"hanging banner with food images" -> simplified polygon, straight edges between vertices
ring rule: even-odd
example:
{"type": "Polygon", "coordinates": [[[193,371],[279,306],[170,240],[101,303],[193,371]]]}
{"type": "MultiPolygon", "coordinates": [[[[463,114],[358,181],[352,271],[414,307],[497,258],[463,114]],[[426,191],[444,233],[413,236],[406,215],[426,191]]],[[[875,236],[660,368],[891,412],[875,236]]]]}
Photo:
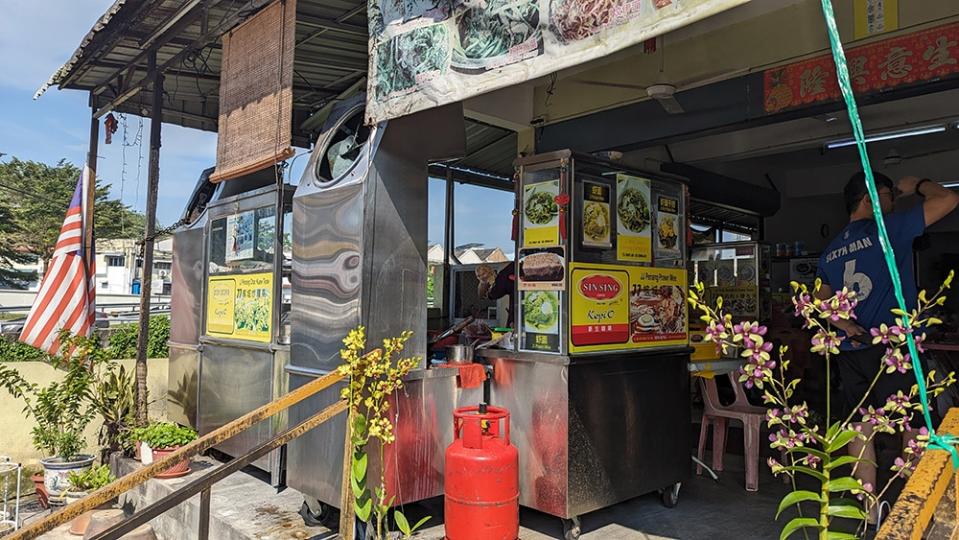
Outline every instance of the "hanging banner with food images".
{"type": "Polygon", "coordinates": [[[679,198],[659,195],[655,197],[657,202],[655,245],[654,254],[657,264],[663,260],[678,259],[681,255],[679,240],[679,236],[681,229],[681,222],[679,212],[679,198]]]}
{"type": "Polygon", "coordinates": [[[556,201],[560,193],[560,183],[559,179],[523,185],[523,247],[557,246],[560,242],[560,231],[559,206],[556,201]]]}
{"type": "Polygon", "coordinates": [[[518,259],[519,269],[518,290],[554,290],[561,291],[565,289],[566,261],[564,248],[556,247],[552,248],[524,248],[520,250],[518,259]]]}
{"type": "Polygon", "coordinates": [[[648,262],[652,261],[651,236],[650,180],[623,174],[618,174],[616,183],[617,247],[617,259],[626,262],[648,262]]]}
{"type": "Polygon", "coordinates": [[[521,350],[556,353],[560,352],[561,304],[561,292],[549,290],[536,290],[532,291],[521,291],[520,306],[520,316],[522,335],[519,346],[521,350]]]}
{"type": "Polygon", "coordinates": [[[487,0],[371,0],[368,7],[369,30],[369,77],[366,114],[369,122],[373,123],[458,101],[497,89],[522,83],[610,54],[744,3],[749,0],[487,0]]]}
{"type": "Polygon", "coordinates": [[[681,268],[662,268],[570,263],[570,352],[587,352],[625,350],[652,347],[683,345],[687,343],[686,271],[681,268]]]}
{"type": "Polygon", "coordinates": [[[582,245],[587,247],[606,248],[611,248],[611,218],[610,211],[611,191],[609,185],[584,181],[583,186],[582,217],[582,245]]]}
{"type": "Polygon", "coordinates": [[[273,300],[273,273],[267,272],[251,274],[237,274],[225,276],[211,276],[208,281],[207,324],[207,334],[212,336],[263,342],[270,342],[272,338],[273,300]]]}

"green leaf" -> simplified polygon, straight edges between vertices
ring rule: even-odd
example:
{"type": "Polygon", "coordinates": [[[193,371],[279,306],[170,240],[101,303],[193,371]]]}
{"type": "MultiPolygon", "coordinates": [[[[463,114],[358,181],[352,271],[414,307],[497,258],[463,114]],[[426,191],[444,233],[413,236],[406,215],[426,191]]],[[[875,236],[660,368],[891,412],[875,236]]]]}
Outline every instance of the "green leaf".
{"type": "Polygon", "coordinates": [[[415,532],[431,519],[432,516],[426,516],[418,521],[411,529],[411,532],[415,532]]]}
{"type": "Polygon", "coordinates": [[[812,518],[795,518],[786,524],[780,535],[780,540],[784,540],[796,531],[802,528],[811,528],[820,529],[818,521],[812,518]]]}
{"type": "Polygon", "coordinates": [[[843,477],[835,479],[829,480],[827,486],[828,491],[833,492],[837,492],[857,490],[863,490],[862,486],[860,482],[854,478],[850,477],[843,477]]]}
{"type": "Polygon", "coordinates": [[[355,476],[351,475],[350,479],[351,487],[354,497],[354,498],[359,499],[366,493],[368,493],[364,482],[361,483],[355,476]]]}
{"type": "Polygon", "coordinates": [[[859,537],[853,534],[843,532],[833,531],[827,531],[827,539],[832,540],[858,540],[859,537]]]}
{"type": "Polygon", "coordinates": [[[409,524],[407,519],[403,513],[398,510],[394,512],[394,517],[397,526],[402,533],[406,536],[410,536],[412,532],[409,524]]]}
{"type": "Polygon", "coordinates": [[[802,473],[815,478],[822,483],[828,482],[828,478],[823,474],[806,466],[798,465],[784,467],[784,471],[791,472],[797,472],[802,473]]]}
{"type": "Polygon", "coordinates": [[[789,507],[805,501],[811,501],[822,502],[819,494],[810,491],[798,490],[789,493],[784,497],[780,503],[775,517],[777,519],[784,510],[789,507]]]}
{"type": "Polygon", "coordinates": [[[825,437],[827,440],[831,440],[835,437],[839,430],[841,426],[841,422],[836,422],[830,426],[826,432],[825,437]]]}
{"type": "Polygon", "coordinates": [[[355,514],[362,522],[369,522],[372,509],[372,498],[366,497],[363,499],[357,499],[355,506],[355,514]]]}
{"type": "Polygon", "coordinates": [[[795,447],[786,449],[787,454],[800,453],[807,454],[815,456],[825,461],[829,459],[829,456],[825,452],[809,447],[802,446],[804,447],[795,447]]]}
{"type": "Polygon", "coordinates": [[[830,505],[827,510],[828,516],[851,519],[862,520],[866,517],[862,509],[854,505],[830,505]]]}
{"type": "Polygon", "coordinates": [[[824,468],[827,470],[831,470],[838,467],[849,464],[853,464],[861,461],[865,461],[858,458],[854,456],[850,456],[841,456],[833,460],[826,464],[824,468]]]}
{"type": "Polygon", "coordinates": [[[853,430],[848,430],[837,434],[827,448],[827,453],[833,453],[846,446],[852,440],[859,436],[859,433],[853,430]]]}
{"type": "Polygon", "coordinates": [[[358,456],[354,454],[352,462],[352,474],[359,484],[365,483],[368,461],[368,456],[365,452],[358,456]]]}

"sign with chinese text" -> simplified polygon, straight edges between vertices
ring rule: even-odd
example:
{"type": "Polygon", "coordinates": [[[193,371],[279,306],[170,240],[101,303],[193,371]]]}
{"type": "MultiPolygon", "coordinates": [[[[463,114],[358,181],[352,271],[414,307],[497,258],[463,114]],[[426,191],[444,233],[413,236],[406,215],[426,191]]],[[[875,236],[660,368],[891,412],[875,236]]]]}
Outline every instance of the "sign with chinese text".
{"type": "Polygon", "coordinates": [[[854,0],[854,23],[855,29],[854,36],[856,40],[891,31],[898,29],[898,0],[854,0]]]}
{"type": "Polygon", "coordinates": [[[617,260],[627,262],[650,262],[652,258],[652,243],[651,239],[652,219],[650,180],[623,174],[617,174],[616,210],[617,218],[617,260]]]}
{"type": "Polygon", "coordinates": [[[686,270],[679,268],[662,268],[570,263],[570,352],[612,351],[687,344],[686,270]]]}
{"type": "Polygon", "coordinates": [[[681,239],[681,221],[679,213],[679,202],[677,198],[657,194],[656,212],[656,230],[654,247],[656,264],[661,260],[676,259],[681,257],[680,243],[681,239]]]}
{"type": "Polygon", "coordinates": [[[549,181],[523,185],[523,246],[530,247],[554,246],[559,245],[559,230],[560,226],[559,207],[556,200],[560,193],[560,182],[558,179],[549,181]]]}
{"type": "Polygon", "coordinates": [[[366,112],[368,121],[373,123],[458,101],[477,95],[538,78],[607,55],[742,4],[749,0],[612,0],[593,2],[577,0],[413,0],[370,0],[368,9],[369,29],[369,77],[366,112]]]}
{"type": "Polygon", "coordinates": [[[207,322],[207,334],[211,336],[255,341],[268,343],[272,340],[273,273],[257,273],[255,274],[239,274],[210,277],[208,283],[207,322]]]}
{"type": "Polygon", "coordinates": [[[612,223],[610,213],[611,192],[609,185],[585,181],[583,185],[583,194],[581,224],[582,222],[582,245],[588,247],[611,248],[611,233],[612,223]]]}
{"type": "Polygon", "coordinates": [[[521,291],[520,308],[520,321],[522,331],[521,350],[558,353],[560,349],[560,330],[562,321],[561,312],[561,291],[521,291]]]}
{"type": "MultiPolygon", "coordinates": [[[[845,53],[855,94],[866,94],[959,74],[959,23],[954,23],[850,49],[845,53]]],[[[764,109],[766,113],[774,113],[822,102],[836,101],[841,99],[832,55],[823,55],[815,58],[768,70],[764,74],[764,109]]]]}

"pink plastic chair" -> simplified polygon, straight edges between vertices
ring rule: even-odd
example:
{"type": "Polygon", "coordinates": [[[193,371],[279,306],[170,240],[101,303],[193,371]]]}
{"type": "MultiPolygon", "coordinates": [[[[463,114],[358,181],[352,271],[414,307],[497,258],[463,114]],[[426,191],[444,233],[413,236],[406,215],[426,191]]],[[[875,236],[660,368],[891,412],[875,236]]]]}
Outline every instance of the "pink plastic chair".
{"type": "MultiPolygon", "coordinates": [[[[704,403],[704,410],[698,447],[698,458],[702,462],[710,424],[713,428],[712,461],[712,469],[718,472],[723,470],[723,458],[725,451],[729,419],[738,420],[743,424],[746,474],[745,487],[747,491],[758,491],[760,435],[760,427],[766,416],[766,409],[750,405],[743,389],[737,379],[736,372],[726,374],[734,390],[735,400],[731,405],[724,405],[720,402],[715,378],[699,377],[704,403]]],[[[697,464],[697,475],[702,475],[702,466],[697,464]]]]}

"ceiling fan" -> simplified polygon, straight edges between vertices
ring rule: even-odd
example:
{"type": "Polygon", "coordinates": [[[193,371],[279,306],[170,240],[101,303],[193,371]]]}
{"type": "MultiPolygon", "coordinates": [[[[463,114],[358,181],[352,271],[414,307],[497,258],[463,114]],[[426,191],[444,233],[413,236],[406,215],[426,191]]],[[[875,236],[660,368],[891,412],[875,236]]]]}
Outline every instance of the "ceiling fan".
{"type": "MultiPolygon", "coordinates": [[[[740,69],[728,69],[715,71],[680,81],[671,81],[664,71],[665,46],[661,46],[660,67],[657,82],[647,86],[624,83],[596,81],[581,79],[572,79],[572,81],[580,84],[603,87],[636,90],[646,94],[646,96],[657,101],[667,114],[680,114],[686,111],[675,96],[676,93],[692,86],[697,86],[707,83],[722,80],[745,71],[740,69]]],[[[700,110],[696,112],[704,112],[700,110]]]]}

